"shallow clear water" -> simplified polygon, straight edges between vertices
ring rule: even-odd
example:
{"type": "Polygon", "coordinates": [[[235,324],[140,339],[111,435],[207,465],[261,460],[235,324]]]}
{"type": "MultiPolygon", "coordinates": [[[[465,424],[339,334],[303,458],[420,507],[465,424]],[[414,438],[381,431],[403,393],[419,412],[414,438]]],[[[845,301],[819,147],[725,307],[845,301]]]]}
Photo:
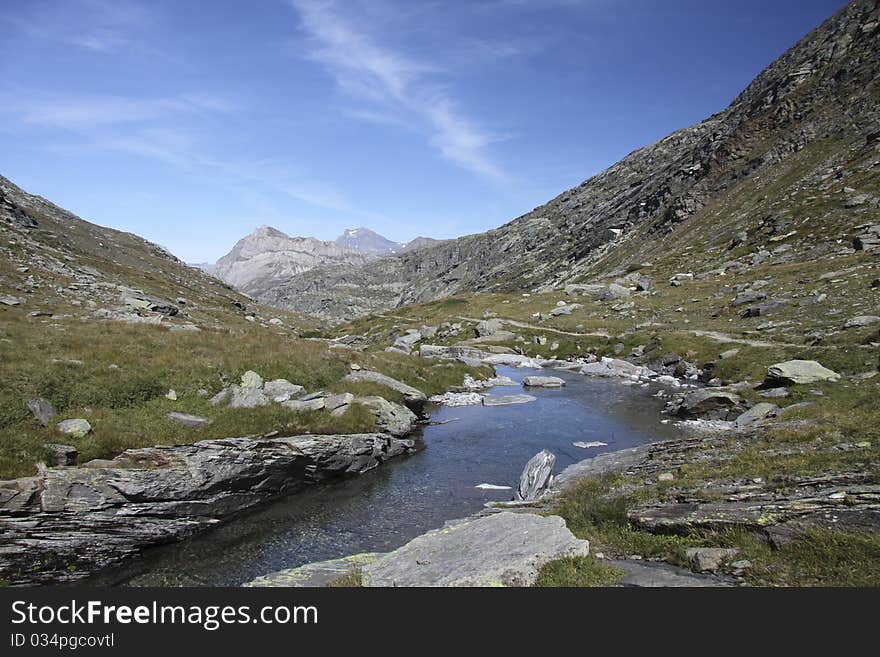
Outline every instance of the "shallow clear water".
{"type": "MultiPolygon", "coordinates": [[[[566,379],[569,384],[562,389],[528,389],[539,400],[525,404],[494,407],[475,406],[437,409],[430,419],[450,422],[424,427],[421,436],[424,449],[412,455],[398,458],[361,476],[314,487],[237,518],[196,537],[177,544],[151,549],[119,571],[105,574],[97,583],[127,583],[135,585],[237,585],[272,571],[360,552],[392,550],[425,531],[441,526],[445,521],[475,513],[489,500],[511,500],[512,491],[485,491],[474,488],[481,483],[515,486],[525,462],[544,447],[557,455],[556,473],[572,463],[606,451],[614,451],[676,435],[675,426],[660,424],[658,413],[664,402],[650,396],[655,389],[624,385],[617,381],[587,378],[577,374],[542,371],[566,379]],[[574,441],[603,441],[608,447],[582,449],[571,446],[574,441]]],[[[497,371],[518,381],[535,371],[499,367],[497,371]]],[[[492,395],[517,394],[523,390],[511,386],[491,389],[492,395]]]]}

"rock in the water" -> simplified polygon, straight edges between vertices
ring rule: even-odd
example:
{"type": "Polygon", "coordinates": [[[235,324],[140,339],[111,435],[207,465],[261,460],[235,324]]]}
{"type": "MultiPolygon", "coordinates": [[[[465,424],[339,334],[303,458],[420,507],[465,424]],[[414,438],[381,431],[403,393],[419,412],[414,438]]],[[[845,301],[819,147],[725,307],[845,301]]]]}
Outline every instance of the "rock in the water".
{"type": "Polygon", "coordinates": [[[241,387],[246,388],[261,388],[263,385],[263,380],[261,376],[254,371],[248,370],[241,376],[241,387]]]}
{"type": "Polygon", "coordinates": [[[50,443],[43,446],[49,453],[51,460],[50,465],[59,466],[69,466],[75,464],[79,453],[76,447],[68,445],[50,443]]]}
{"type": "Polygon", "coordinates": [[[325,404],[323,396],[306,400],[291,400],[280,403],[282,406],[292,411],[299,412],[315,411],[323,409],[325,404]]]}
{"type": "Polygon", "coordinates": [[[376,418],[377,427],[393,436],[404,436],[412,432],[417,425],[418,417],[405,406],[387,400],[379,396],[358,397],[353,400],[369,409],[376,418]]]}
{"type": "Polygon", "coordinates": [[[482,400],[482,404],[487,407],[529,403],[537,400],[537,398],[530,395],[521,394],[517,395],[493,395],[485,396],[482,400]]]}
{"type": "Polygon", "coordinates": [[[704,572],[708,571],[713,572],[718,570],[724,562],[729,560],[738,553],[738,549],[734,548],[720,548],[703,547],[699,548],[690,548],[686,550],[686,555],[694,569],[700,572],[704,572]]]}
{"type": "Polygon", "coordinates": [[[565,386],[565,380],[559,377],[547,376],[528,376],[523,378],[523,385],[527,387],[538,387],[553,388],[565,386]]]}
{"type": "Polygon", "coordinates": [[[271,381],[265,382],[263,386],[263,391],[265,395],[273,401],[280,403],[286,401],[304,392],[304,387],[299,385],[294,384],[284,379],[277,379],[271,381]]]}
{"type": "Polygon", "coordinates": [[[600,441],[588,441],[586,442],[582,441],[581,441],[571,443],[575,447],[586,449],[607,446],[607,443],[600,441]]]}
{"type": "Polygon", "coordinates": [[[769,367],[767,372],[766,383],[772,385],[781,385],[804,384],[826,381],[834,382],[840,380],[840,375],[824,367],[820,363],[810,360],[792,360],[775,364],[769,367]]]}
{"type": "Polygon", "coordinates": [[[563,557],[586,556],[589,552],[589,542],[573,537],[561,517],[503,512],[484,517],[448,523],[442,528],[417,537],[402,547],[363,567],[363,585],[371,587],[384,586],[531,586],[536,581],[540,568],[549,561],[563,557]]]}
{"type": "Polygon", "coordinates": [[[429,401],[434,403],[452,407],[456,407],[472,405],[479,405],[483,403],[483,395],[473,392],[462,393],[448,392],[441,395],[432,396],[429,401]]]}
{"type": "Polygon", "coordinates": [[[511,490],[511,486],[499,485],[492,484],[486,483],[482,483],[475,486],[476,489],[485,490],[500,491],[511,490]]]}
{"type": "Polygon", "coordinates": [[[42,426],[48,426],[49,422],[55,415],[54,410],[49,402],[42,398],[35,398],[27,401],[27,406],[33,415],[42,426]]]}
{"type": "Polygon", "coordinates": [[[528,461],[521,474],[520,479],[515,495],[515,501],[532,501],[540,498],[552,483],[552,472],[556,459],[554,454],[545,449],[534,456],[528,461]]]}
{"type": "Polygon", "coordinates": [[[79,418],[65,420],[57,424],[57,429],[61,432],[76,438],[83,438],[91,432],[92,428],[89,422],[85,419],[79,418]]]}
{"type": "Polygon", "coordinates": [[[778,410],[778,405],[766,402],[760,402],[751,407],[751,408],[737,417],[735,421],[736,426],[744,426],[761,421],[778,410]]]}
{"type": "Polygon", "coordinates": [[[613,358],[603,357],[600,362],[588,363],[580,367],[580,372],[585,375],[592,376],[608,377],[637,378],[642,376],[643,372],[642,368],[627,361],[613,358]]]}
{"type": "Polygon", "coordinates": [[[177,423],[192,428],[202,428],[211,424],[212,420],[211,419],[195,415],[176,412],[171,412],[167,414],[168,418],[177,423]]]}

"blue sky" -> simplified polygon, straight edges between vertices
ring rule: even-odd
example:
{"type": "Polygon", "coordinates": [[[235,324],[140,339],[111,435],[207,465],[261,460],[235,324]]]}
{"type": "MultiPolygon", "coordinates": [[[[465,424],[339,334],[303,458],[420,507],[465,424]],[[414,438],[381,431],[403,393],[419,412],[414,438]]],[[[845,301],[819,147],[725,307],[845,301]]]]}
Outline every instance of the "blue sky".
{"type": "Polygon", "coordinates": [[[400,242],[422,235],[446,238],[494,228],[537,206],[617,161],[629,152],[724,108],[759,71],[845,3],[841,0],[476,0],[466,2],[277,0],[0,0],[0,173],[31,192],[40,194],[92,222],[142,234],[190,262],[215,260],[244,235],[263,223],[291,233],[333,239],[347,227],[366,226],[400,242]]]}

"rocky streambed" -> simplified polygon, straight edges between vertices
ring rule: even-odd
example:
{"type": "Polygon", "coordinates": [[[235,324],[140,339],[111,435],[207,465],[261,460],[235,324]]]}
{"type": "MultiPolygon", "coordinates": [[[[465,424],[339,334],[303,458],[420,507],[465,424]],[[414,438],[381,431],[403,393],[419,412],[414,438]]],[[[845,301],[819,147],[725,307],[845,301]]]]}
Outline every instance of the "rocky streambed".
{"type": "MultiPolygon", "coordinates": [[[[499,382],[508,384],[478,391],[483,404],[434,408],[430,424],[413,435],[417,449],[390,465],[358,476],[311,488],[235,518],[186,541],[150,550],[116,569],[103,573],[92,583],[152,585],[239,585],[269,573],[362,553],[392,552],[424,533],[440,528],[448,521],[480,512],[486,503],[510,501],[526,461],[545,448],[555,453],[557,472],[586,458],[682,435],[677,425],[660,423],[664,400],[653,396],[660,386],[623,385],[621,380],[586,377],[576,373],[498,366],[499,382]],[[531,402],[495,405],[494,400],[522,393],[523,378],[551,374],[567,383],[564,387],[527,387],[531,402]]],[[[559,528],[521,527],[521,516],[461,527],[460,538],[470,543],[478,536],[515,537],[518,531],[553,538],[554,547],[581,549],[583,542],[561,540],[559,528]]],[[[495,542],[496,550],[485,552],[502,563],[502,542],[495,542]]],[[[524,557],[525,573],[535,572],[535,563],[524,557]]],[[[482,581],[474,571],[463,576],[471,583],[482,581]]],[[[497,571],[490,579],[506,581],[497,571]]]]}

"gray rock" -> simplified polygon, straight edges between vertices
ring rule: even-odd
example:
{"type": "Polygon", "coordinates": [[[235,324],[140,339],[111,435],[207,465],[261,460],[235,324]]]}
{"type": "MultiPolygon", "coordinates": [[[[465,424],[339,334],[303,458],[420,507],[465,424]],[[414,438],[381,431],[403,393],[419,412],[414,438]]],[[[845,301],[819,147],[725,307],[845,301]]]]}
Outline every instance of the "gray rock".
{"type": "Polygon", "coordinates": [[[42,398],[35,398],[27,401],[27,407],[40,424],[42,426],[48,426],[49,422],[55,415],[54,409],[48,401],[42,398]]]}
{"type": "Polygon", "coordinates": [[[57,430],[65,434],[70,435],[76,438],[83,438],[91,432],[92,428],[90,424],[87,420],[80,418],[75,418],[62,421],[56,425],[57,430]]]}
{"type": "Polygon", "coordinates": [[[825,381],[836,381],[840,380],[840,375],[824,367],[820,363],[810,360],[800,360],[796,359],[775,364],[768,368],[766,382],[771,385],[781,385],[804,384],[825,381]]]}
{"type": "Polygon", "coordinates": [[[634,378],[642,376],[644,371],[641,367],[620,359],[604,357],[599,362],[589,363],[585,364],[580,370],[582,374],[590,376],[609,377],[634,378]]]}
{"type": "Polygon", "coordinates": [[[866,327],[874,324],[880,322],[880,317],[868,315],[866,316],[859,316],[849,319],[844,326],[845,329],[866,327]]]}
{"type": "Polygon", "coordinates": [[[679,417],[687,419],[732,420],[741,415],[744,410],[744,406],[742,398],[734,393],[728,392],[712,388],[714,389],[699,389],[685,394],[675,410],[675,414],[679,417]]]}
{"type": "Polygon", "coordinates": [[[394,436],[400,437],[408,435],[417,427],[418,417],[406,407],[377,396],[358,397],[354,401],[369,409],[376,418],[377,426],[382,430],[394,436]]]}
{"type": "Polygon", "coordinates": [[[475,392],[466,392],[462,393],[452,392],[448,392],[441,395],[432,396],[429,401],[434,403],[452,407],[457,407],[473,405],[481,405],[483,402],[483,395],[475,392]]]}
{"type": "Polygon", "coordinates": [[[294,397],[303,393],[305,389],[303,386],[294,384],[284,379],[278,379],[266,382],[263,386],[263,392],[267,397],[276,402],[282,402],[287,401],[294,397]]]}
{"type": "Polygon", "coordinates": [[[254,408],[267,405],[271,402],[263,393],[260,388],[251,386],[246,387],[232,386],[231,396],[229,402],[229,407],[234,408],[254,408]]]}
{"type": "Polygon", "coordinates": [[[0,533],[3,537],[3,548],[0,552],[0,570],[10,585],[41,584],[76,581],[140,552],[146,547],[180,539],[216,525],[218,520],[311,484],[371,470],[391,458],[413,450],[414,442],[382,434],[300,436],[269,439],[230,438],[204,441],[193,444],[127,450],[114,459],[91,462],[76,467],[48,468],[42,476],[0,482],[0,533]]]}
{"type": "Polygon", "coordinates": [[[209,404],[216,406],[225,402],[228,400],[232,393],[232,387],[226,387],[220,391],[209,400],[209,404]]]}
{"type": "Polygon", "coordinates": [[[422,337],[419,331],[413,331],[397,338],[394,343],[394,347],[409,352],[416,344],[422,340],[422,337]]]}
{"type": "Polygon", "coordinates": [[[521,474],[518,486],[514,497],[515,501],[531,501],[539,499],[549,488],[552,484],[552,472],[556,459],[554,454],[545,449],[534,456],[528,461],[521,474]]]}
{"type": "Polygon", "coordinates": [[[419,348],[419,356],[423,358],[437,358],[459,360],[463,362],[479,362],[488,354],[473,347],[461,346],[427,345],[423,344],[419,348]]]}
{"type": "Polygon", "coordinates": [[[523,386],[530,387],[536,387],[553,388],[562,387],[566,384],[565,380],[558,377],[548,376],[528,376],[523,378],[523,386]]]}
{"type": "Polygon", "coordinates": [[[383,586],[530,586],[535,583],[540,568],[549,561],[562,557],[585,556],[589,553],[589,543],[574,537],[560,517],[504,512],[488,516],[449,523],[442,528],[420,536],[398,549],[363,567],[363,584],[370,587],[383,586]]]}
{"type": "Polygon", "coordinates": [[[171,412],[167,414],[168,418],[177,423],[192,428],[202,428],[211,424],[212,420],[211,419],[195,415],[176,412],[171,412]]]}
{"type": "Polygon", "coordinates": [[[324,407],[328,410],[332,411],[340,407],[350,404],[354,401],[354,395],[346,392],[347,393],[342,393],[328,396],[324,398],[324,407]]]}
{"type": "Polygon", "coordinates": [[[331,585],[341,578],[359,573],[364,566],[374,562],[385,553],[361,553],[336,559],[306,564],[300,567],[282,570],[259,577],[241,586],[248,587],[325,587],[331,585]]]}
{"type": "Polygon", "coordinates": [[[784,398],[790,395],[789,391],[783,387],[779,387],[777,388],[773,388],[759,393],[761,397],[770,398],[784,398]]]}
{"type": "Polygon", "coordinates": [[[573,303],[555,307],[549,313],[549,315],[554,317],[558,316],[567,315],[571,315],[573,311],[583,306],[581,304],[573,303]]]}
{"type": "Polygon", "coordinates": [[[703,547],[699,548],[687,548],[686,555],[694,569],[700,572],[704,572],[708,571],[713,572],[718,570],[724,562],[729,560],[738,554],[739,550],[735,548],[720,548],[703,547]]]}
{"type": "Polygon", "coordinates": [[[730,586],[728,582],[720,578],[702,574],[696,574],[688,570],[660,562],[628,560],[610,560],[605,562],[626,574],[618,583],[619,586],[628,587],[705,587],[730,586]]]}
{"type": "Polygon", "coordinates": [[[520,394],[516,394],[514,395],[492,395],[483,397],[482,402],[483,406],[489,407],[528,403],[538,400],[537,398],[530,395],[520,394]]]}
{"type": "Polygon", "coordinates": [[[79,453],[76,447],[68,445],[52,443],[48,443],[43,446],[49,453],[50,457],[50,461],[49,465],[58,466],[70,466],[75,464],[79,453]]]}
{"type": "Polygon", "coordinates": [[[306,400],[291,400],[280,403],[285,408],[297,412],[302,412],[315,411],[323,409],[325,404],[323,396],[306,400]]]}
{"type": "Polygon", "coordinates": [[[760,402],[751,407],[751,408],[737,417],[734,424],[739,427],[759,422],[778,411],[778,405],[765,402],[760,402]]]}
{"type": "Polygon", "coordinates": [[[422,326],[419,331],[423,340],[435,338],[439,327],[433,326],[422,326]]]}
{"type": "Polygon", "coordinates": [[[261,388],[263,385],[263,380],[261,376],[254,371],[248,370],[241,376],[241,387],[246,388],[261,388]]]}
{"type": "Polygon", "coordinates": [[[22,300],[16,297],[10,296],[0,296],[0,304],[8,306],[16,306],[21,304],[22,300]]]}
{"type": "Polygon", "coordinates": [[[476,332],[478,337],[492,336],[502,330],[502,322],[497,319],[481,320],[476,326],[476,332]]]}
{"type": "Polygon", "coordinates": [[[362,371],[351,372],[344,377],[344,381],[359,382],[366,382],[377,383],[392,389],[402,394],[408,406],[420,409],[427,399],[426,395],[416,388],[393,378],[378,372],[367,370],[360,370],[362,371]]]}

